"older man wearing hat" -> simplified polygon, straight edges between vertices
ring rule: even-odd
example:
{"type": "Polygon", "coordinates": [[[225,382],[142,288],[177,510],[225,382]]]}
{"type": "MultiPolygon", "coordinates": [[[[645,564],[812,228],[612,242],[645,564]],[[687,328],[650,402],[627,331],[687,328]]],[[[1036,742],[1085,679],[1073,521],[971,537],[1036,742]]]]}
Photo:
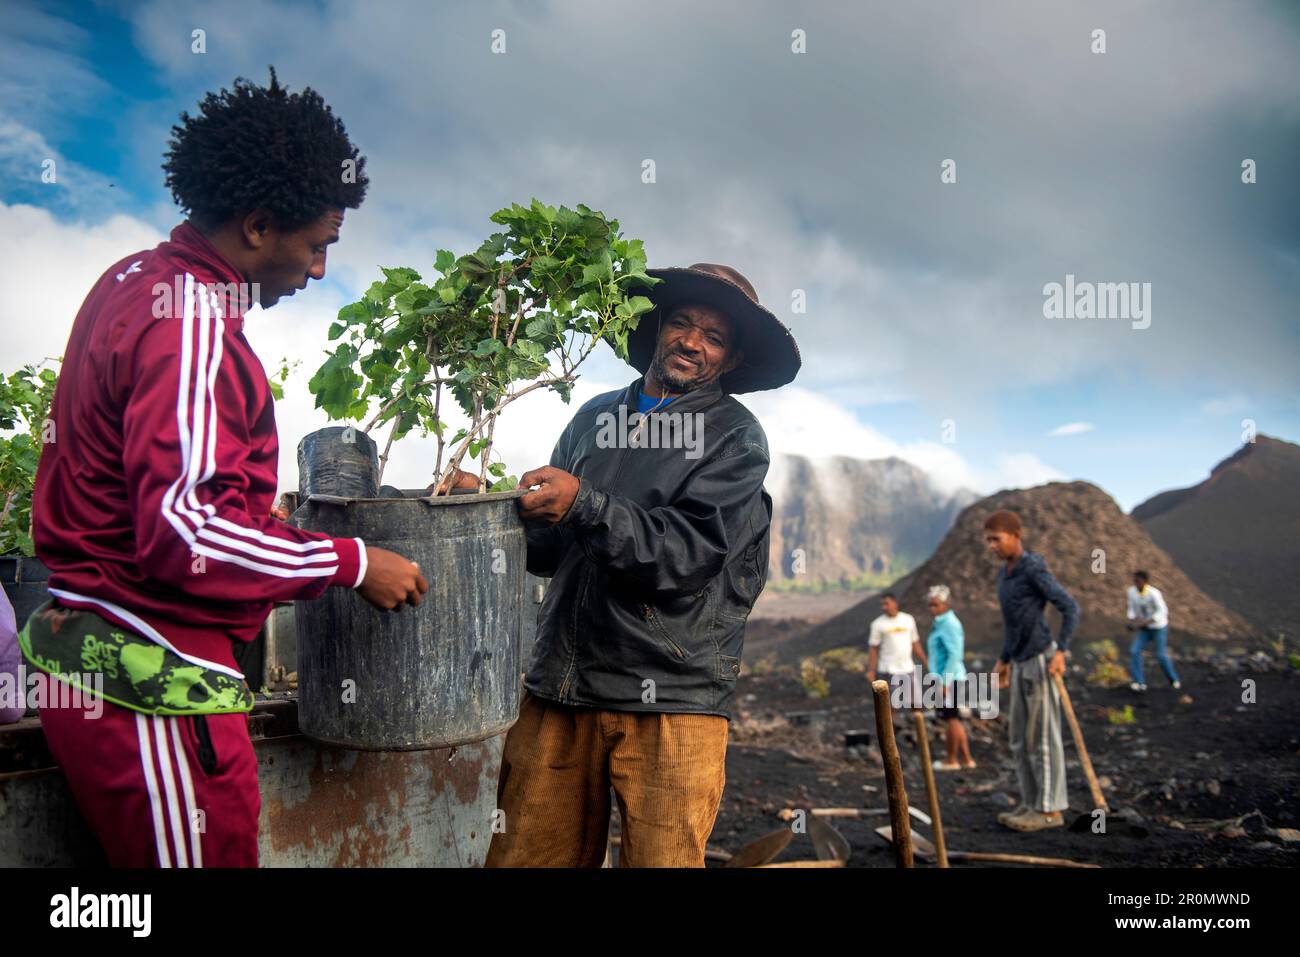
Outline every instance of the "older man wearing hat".
{"type": "Polygon", "coordinates": [[[662,281],[649,293],[655,305],[628,340],[629,361],[643,375],[624,389],[598,396],[579,409],[558,440],[549,465],[522,475],[520,486],[538,486],[518,501],[528,532],[528,570],[551,579],[541,611],[518,721],[507,735],[498,790],[500,821],[488,854],[488,866],[599,866],[605,858],[612,789],[622,819],[620,863],[631,866],[701,866],[724,786],[727,735],[747,616],[766,579],[772,501],[762,487],[770,463],[766,437],[758,421],[732,394],[777,388],[793,380],[801,364],[797,346],[787,328],[761,304],[751,284],[733,268],[711,264],[649,271],[662,281]],[[667,415],[695,426],[696,443],[646,441],[646,436],[667,415]],[[612,423],[627,423],[633,434],[613,437],[612,423]]]}

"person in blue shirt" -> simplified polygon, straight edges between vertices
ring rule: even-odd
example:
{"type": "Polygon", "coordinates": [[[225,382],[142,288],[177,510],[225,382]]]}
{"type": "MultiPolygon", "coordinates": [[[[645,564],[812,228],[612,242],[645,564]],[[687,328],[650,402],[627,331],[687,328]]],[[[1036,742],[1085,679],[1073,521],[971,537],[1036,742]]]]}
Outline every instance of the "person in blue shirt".
{"type": "Polygon", "coordinates": [[[971,757],[968,738],[957,707],[955,691],[956,683],[967,676],[963,661],[964,649],[964,628],[950,605],[951,593],[947,586],[941,584],[930,588],[927,594],[928,607],[933,619],[927,642],[927,654],[931,672],[941,677],[944,687],[943,707],[938,710],[939,717],[946,722],[945,735],[948,756],[946,761],[934,760],[934,769],[944,771],[976,768],[976,763],[971,757]]]}
{"type": "Polygon", "coordinates": [[[995,670],[1000,687],[1010,687],[1011,697],[1008,727],[1012,755],[1016,760],[1021,803],[1016,810],[999,814],[998,821],[1010,829],[1030,832],[1064,825],[1062,811],[1068,807],[1062,733],[1061,697],[1053,677],[1065,673],[1065,651],[1081,617],[1078,604],[1048,570],[1043,555],[1023,549],[1020,518],[1012,511],[997,511],[984,524],[985,539],[992,552],[1005,563],[996,580],[1004,627],[1004,645],[995,670]],[[1043,613],[1049,602],[1063,615],[1059,634],[1054,640],[1043,613]]]}

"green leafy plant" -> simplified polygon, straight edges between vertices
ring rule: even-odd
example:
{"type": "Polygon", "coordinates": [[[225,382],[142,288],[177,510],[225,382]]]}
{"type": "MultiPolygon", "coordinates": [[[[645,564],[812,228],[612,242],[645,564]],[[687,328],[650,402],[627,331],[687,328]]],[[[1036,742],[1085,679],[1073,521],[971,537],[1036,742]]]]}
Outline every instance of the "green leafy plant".
{"type": "Polygon", "coordinates": [[[866,674],[869,662],[868,653],[860,648],[851,646],[846,646],[827,650],[817,656],[817,661],[826,668],[837,668],[853,673],[866,674]]]}
{"type": "Polygon", "coordinates": [[[1093,666],[1085,680],[1090,684],[1106,688],[1118,688],[1128,683],[1129,676],[1120,662],[1119,648],[1113,640],[1104,639],[1087,644],[1086,652],[1093,660],[1093,666]]]}
{"type": "Polygon", "coordinates": [[[284,399],[284,388],[290,375],[294,373],[301,364],[301,360],[290,360],[286,357],[281,357],[278,370],[272,375],[268,377],[268,384],[274,400],[278,401],[284,399]]]}
{"type": "Polygon", "coordinates": [[[825,668],[812,657],[803,659],[800,663],[800,683],[806,694],[810,697],[819,699],[828,697],[831,689],[825,668]]]}
{"type": "Polygon", "coordinates": [[[43,440],[54,438],[46,422],[58,373],[54,368],[29,364],[8,375],[0,374],[0,433],[11,433],[0,437],[0,554],[19,552],[28,556],[34,555],[31,533],[31,510],[33,485],[43,440]]]}
{"type": "Polygon", "coordinates": [[[534,199],[529,206],[511,205],[490,217],[500,227],[474,252],[460,257],[440,249],[433,265],[438,277],[429,282],[411,267],[386,268],[361,299],[342,308],[328,335],[338,344],[308,383],[318,405],[333,419],[361,421],[378,401],[378,409],[362,427],[366,432],[391,421],[391,429],[380,460],[381,476],[394,441],[415,430],[438,439],[433,488],[470,458],[479,462],[479,490],[499,491],[514,488],[518,481],[491,457],[496,420],[505,408],[529,392],[550,388],[568,403],[577,369],[602,339],[626,360],[628,336],[654,304],[638,292],[660,281],[645,274],[646,258],[642,241],[622,238],[618,222],[583,205],[553,208],[534,199]],[[470,419],[469,426],[446,438],[445,392],[470,419]]]}
{"type": "Polygon", "coordinates": [[[1133,706],[1130,704],[1124,706],[1122,709],[1114,707],[1107,707],[1106,712],[1107,718],[1110,724],[1120,726],[1135,725],[1137,721],[1133,706]]]}
{"type": "Polygon", "coordinates": [[[793,577],[780,579],[769,579],[766,588],[778,593],[817,594],[878,590],[889,586],[918,566],[924,559],[913,560],[899,556],[892,556],[883,572],[867,571],[852,576],[844,575],[837,579],[793,577]]]}

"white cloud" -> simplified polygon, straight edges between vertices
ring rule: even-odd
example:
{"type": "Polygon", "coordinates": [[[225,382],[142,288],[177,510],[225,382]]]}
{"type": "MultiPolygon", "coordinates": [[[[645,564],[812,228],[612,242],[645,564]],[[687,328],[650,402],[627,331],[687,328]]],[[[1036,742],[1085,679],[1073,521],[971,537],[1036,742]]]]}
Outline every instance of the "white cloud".
{"type": "Polygon", "coordinates": [[[0,180],[8,185],[10,198],[39,203],[42,208],[52,208],[64,214],[83,218],[102,219],[113,210],[124,206],[128,198],[115,189],[107,177],[67,158],[37,131],[0,113],[0,180]]]}
{"type": "Polygon", "coordinates": [[[40,118],[63,130],[75,124],[80,111],[112,94],[113,86],[97,74],[98,64],[83,56],[92,39],[89,31],[52,12],[42,11],[33,6],[7,4],[4,13],[4,30],[0,32],[0,103],[9,114],[20,119],[40,118]]]}
{"type": "Polygon", "coordinates": [[[76,314],[90,289],[107,268],[133,251],[150,248],[165,238],[154,227],[131,216],[119,214],[97,223],[67,222],[55,218],[47,209],[0,203],[0,327],[3,331],[5,367],[15,366],[62,354],[76,314]]]}
{"type": "MultiPolygon", "coordinates": [[[[790,55],[786,14],[775,4],[620,6],[576,2],[532,7],[505,1],[434,9],[426,5],[236,1],[233,14],[214,20],[198,0],[133,6],[133,40],[172,88],[170,98],[112,115],[120,131],[148,119],[127,141],[141,152],[127,165],[155,167],[174,115],[238,74],[263,82],[270,61],[293,88],[313,84],[336,109],[367,156],[373,187],[330,260],[332,281],[270,312],[251,334],[269,366],[282,355],[305,360],[280,408],[287,477],[297,437],[325,422],[305,392],[333,312],[387,265],[426,266],[439,245],[462,253],[483,238],[491,211],[513,200],[583,201],[619,217],[627,234],[646,239],[652,263],[731,262],[753,281],[764,301],[793,328],[805,355],[799,388],[745,398],[767,425],[773,449],[868,458],[895,454],[929,471],[940,488],[985,491],[1061,477],[1028,452],[893,440],[858,420],[849,409],[913,399],[945,417],[960,409],[965,436],[997,433],[996,410],[981,398],[1003,391],[1010,370],[1021,387],[1071,380],[1122,361],[1149,368],[1162,386],[1228,393],[1247,377],[1263,390],[1294,379],[1293,269],[1279,271],[1258,245],[1278,238],[1215,204],[1185,202],[1207,171],[1185,164],[1153,180],[1172,143],[1192,156],[1216,156],[1225,137],[1245,137],[1265,151],[1284,144],[1297,116],[1294,26],[1267,8],[1225,11],[1209,4],[1180,19],[1159,5],[1113,11],[1112,52],[1098,59],[1085,50],[1089,14],[1048,5],[953,6],[942,20],[901,8],[881,20],[850,6],[809,9],[810,54],[790,55]],[[1043,321],[1040,286],[1066,274],[1153,279],[1169,292],[1139,350],[1115,325],[1043,321]],[[939,187],[935,158],[953,155],[960,161],[960,185],[939,187]],[[189,52],[193,24],[207,28],[211,58],[189,52]],[[490,55],[489,30],[507,28],[510,54],[490,55]],[[1252,315],[1252,349],[1224,314],[1252,315]],[[639,181],[641,159],[657,159],[659,183],[639,181]],[[792,289],[808,292],[808,313],[790,315],[792,289]],[[1080,147],[1061,155],[1062,136],[1080,147]],[[915,80],[899,95],[896,76],[915,80]]],[[[61,349],[79,302],[103,268],[132,249],[152,245],[172,211],[161,206],[89,225],[61,224],[39,211],[0,206],[0,310],[9,365],[61,349]]],[[[60,67],[36,84],[25,59],[0,80],[13,122],[0,137],[0,170],[31,179],[32,162],[108,96],[90,45],[75,30],[58,57],[23,40],[27,53],[60,67]]],[[[500,447],[514,473],[544,460],[569,411],[552,396],[529,396],[502,421],[500,447]]],[[[432,457],[414,437],[395,452],[390,479],[418,483],[432,457]]],[[[625,366],[596,360],[573,401],[631,378],[625,366]]],[[[60,163],[60,173],[91,184],[75,196],[89,202],[105,182],[60,163]]],[[[1245,400],[1227,394],[1202,405],[1204,414],[1233,414],[1245,400]]],[[[38,17],[20,36],[43,41],[65,26],[38,17]]]]}
{"type": "Polygon", "coordinates": [[[1046,434],[1050,437],[1056,437],[1080,434],[1094,431],[1096,427],[1093,423],[1081,422],[1076,422],[1061,425],[1051,430],[1046,434]]]}
{"type": "Polygon", "coordinates": [[[1066,476],[1040,460],[1036,455],[1025,452],[999,454],[996,458],[995,468],[986,473],[993,481],[984,486],[980,491],[991,491],[1003,488],[1027,488],[1048,482],[1066,480],[1066,476]]]}
{"type": "Polygon", "coordinates": [[[1002,388],[996,370],[1013,354],[1022,385],[1066,382],[1121,362],[1155,374],[1225,389],[1243,376],[1270,386],[1289,383],[1294,365],[1293,286],[1273,283],[1259,243],[1278,244],[1215,205],[1184,202],[1207,172],[1189,167],[1152,179],[1174,143],[1195,155],[1212,155],[1226,136],[1244,137],[1268,150],[1297,118],[1292,26],[1266,7],[1244,12],[1196,3],[1193,18],[1159,3],[1115,11],[1105,71],[1086,46],[1092,15],[1053,4],[951,5],[941,20],[905,7],[881,19],[851,4],[808,9],[809,54],[790,54],[788,15],[775,3],[608,5],[576,2],[528,7],[505,1],[430,10],[426,4],[358,4],[328,0],[306,16],[300,4],[238,0],[234,15],[210,24],[208,42],[222,58],[191,56],[187,30],[208,8],[197,0],[134,7],[138,45],[179,86],[227,84],[236,72],[261,80],[270,61],[295,88],[309,82],[334,106],[369,158],[373,187],[348,239],[371,262],[386,249],[419,263],[445,235],[478,239],[490,211],[512,200],[583,201],[619,217],[629,234],[645,239],[653,264],[723,261],[738,267],[798,336],[807,360],[803,382],[825,392],[866,380],[870,401],[914,400],[970,404],[1002,388]],[[1125,325],[1047,322],[1041,315],[1041,285],[1068,272],[1104,278],[1140,277],[1161,286],[1160,310],[1138,349],[1125,325]],[[1254,335],[1291,348],[1243,350],[1221,317],[1228,310],[1254,316],[1254,335]],[[951,155],[961,163],[958,185],[939,184],[937,160],[951,155]],[[506,29],[509,54],[492,56],[488,33],[506,29]],[[789,315],[790,291],[807,290],[808,313],[789,315]],[[640,162],[657,161],[658,183],[640,182],[640,162]],[[1065,137],[1079,147],[1063,155],[1053,145],[1065,137]],[[556,104],[567,104],[566,122],[556,126],[556,104]]]}
{"type": "Polygon", "coordinates": [[[897,457],[926,471],[933,487],[944,495],[964,488],[984,494],[1005,487],[1025,487],[1064,477],[1028,451],[999,454],[992,468],[977,466],[966,459],[954,446],[926,440],[899,442],[860,421],[851,411],[823,395],[795,386],[739,397],[757,415],[775,454],[768,486],[775,496],[784,485],[785,465],[780,458],[781,453],[804,456],[816,461],[837,455],[863,460],[897,457]]]}
{"type": "MultiPolygon", "coordinates": [[[[133,251],[151,247],[166,237],[149,224],[121,214],[97,224],[62,222],[45,209],[0,204],[0,322],[5,330],[7,366],[62,354],[73,320],[87,292],[107,267],[133,251]]],[[[797,385],[740,397],[763,422],[772,450],[819,458],[833,454],[868,459],[897,456],[925,470],[938,490],[949,493],[963,487],[978,491],[1034,483],[1060,476],[1028,453],[1002,457],[991,470],[975,466],[949,446],[927,441],[900,443],[862,422],[834,399],[797,385]]],[[[342,290],[366,285],[377,273],[367,260],[393,264],[417,261],[412,243],[388,256],[373,234],[351,248],[347,263],[337,263],[348,285],[323,283],[252,318],[245,334],[270,372],[284,358],[301,363],[276,408],[281,443],[280,474],[284,489],[296,486],[296,445],[302,436],[330,423],[305,386],[323,359],[328,323],[350,296],[342,290]]],[[[582,401],[624,385],[637,374],[602,347],[585,368],[568,407],[551,392],[530,394],[506,412],[496,432],[496,446],[513,475],[546,463],[562,428],[582,401]]],[[[384,481],[403,487],[424,487],[432,473],[437,443],[413,434],[394,448],[384,481]]],[[[457,415],[451,415],[453,429],[462,424],[457,415]]],[[[777,463],[771,486],[780,481],[777,463]]],[[[374,436],[382,445],[386,431],[374,436]]]]}
{"type": "MultiPolygon", "coordinates": [[[[97,224],[59,221],[48,210],[0,204],[0,325],[5,331],[5,367],[61,354],[82,299],[106,268],[133,251],[149,248],[166,237],[149,224],[120,214],[97,224]]],[[[740,397],[762,422],[774,451],[820,458],[833,454],[865,459],[897,456],[929,472],[936,488],[947,493],[963,487],[979,491],[1035,483],[1060,476],[1029,453],[1002,456],[991,470],[973,465],[951,447],[928,441],[900,443],[858,420],[851,411],[831,398],[796,385],[740,397]]],[[[280,470],[282,489],[296,487],[296,445],[303,435],[332,423],[315,405],[305,385],[323,359],[328,324],[349,297],[337,284],[321,284],[251,318],[244,333],[270,372],[282,358],[300,362],[276,408],[281,445],[280,470]]],[[[567,407],[553,392],[532,393],[511,406],[496,429],[496,449],[515,475],[546,463],[564,425],[581,404],[597,394],[624,386],[637,375],[602,346],[585,367],[567,407]]],[[[437,443],[413,434],[395,446],[384,481],[403,487],[424,487],[431,477],[437,443]]],[[[768,487],[778,487],[781,467],[778,455],[768,487]]],[[[377,246],[359,254],[364,259],[381,253],[377,246]]],[[[462,423],[458,411],[448,419],[454,429],[462,423]]],[[[383,446],[386,430],[374,436],[383,446]]],[[[396,255],[383,261],[407,262],[396,255]]]]}
{"type": "Polygon", "coordinates": [[[1250,406],[1248,399],[1240,393],[1229,394],[1204,400],[1200,405],[1200,411],[1208,415],[1232,415],[1246,411],[1250,406]]]}

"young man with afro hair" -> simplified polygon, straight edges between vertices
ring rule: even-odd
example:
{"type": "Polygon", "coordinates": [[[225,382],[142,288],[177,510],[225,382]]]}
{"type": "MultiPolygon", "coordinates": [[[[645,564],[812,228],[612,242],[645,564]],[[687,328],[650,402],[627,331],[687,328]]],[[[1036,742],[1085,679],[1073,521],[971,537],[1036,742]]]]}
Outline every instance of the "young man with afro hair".
{"type": "Polygon", "coordinates": [[[114,866],[256,866],[259,801],[256,762],[246,726],[253,697],[235,661],[234,644],[253,640],[275,602],[318,597],[330,586],[356,588],[367,601],[386,610],[419,603],[428,586],[413,563],[392,552],[293,528],[273,516],[278,448],[272,397],[265,371],[244,335],[245,313],[264,308],[324,277],[327,247],[338,239],[345,209],[359,207],[367,186],[363,159],[330,109],[312,89],[290,94],[272,73],[266,88],[242,80],[203,99],[196,115],[182,114],[164,163],[167,186],[188,217],[160,246],[118,260],[94,285],[74,321],[50,414],[57,440],[44,446],[34,486],[33,528],[37,554],[49,568],[50,601],[33,613],[19,640],[28,662],[82,691],[40,708],[45,736],[78,804],[114,866]]]}

